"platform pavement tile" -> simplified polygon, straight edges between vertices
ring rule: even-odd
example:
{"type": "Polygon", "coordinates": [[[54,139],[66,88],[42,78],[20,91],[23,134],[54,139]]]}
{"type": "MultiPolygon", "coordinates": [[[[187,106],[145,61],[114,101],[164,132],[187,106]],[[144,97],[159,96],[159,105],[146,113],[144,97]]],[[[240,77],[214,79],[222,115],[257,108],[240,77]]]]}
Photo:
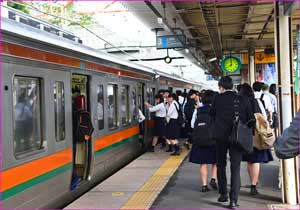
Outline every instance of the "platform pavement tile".
{"type": "Polygon", "coordinates": [[[128,200],[131,195],[131,193],[127,193],[125,192],[121,195],[113,196],[115,195],[111,192],[97,192],[91,193],[86,194],[66,207],[64,208],[67,209],[118,209],[128,200]]]}

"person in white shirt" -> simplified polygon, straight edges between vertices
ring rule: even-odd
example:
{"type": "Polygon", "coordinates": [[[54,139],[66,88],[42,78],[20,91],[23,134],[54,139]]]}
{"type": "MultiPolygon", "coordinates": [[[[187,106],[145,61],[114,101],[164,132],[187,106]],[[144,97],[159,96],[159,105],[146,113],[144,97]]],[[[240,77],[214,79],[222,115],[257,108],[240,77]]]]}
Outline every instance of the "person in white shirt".
{"type": "Polygon", "coordinates": [[[159,94],[155,96],[155,100],[156,104],[155,106],[150,105],[149,103],[145,102],[145,104],[149,109],[150,112],[155,112],[154,131],[153,139],[152,142],[152,146],[150,150],[150,152],[154,152],[154,149],[158,141],[158,138],[164,136],[166,114],[166,109],[164,103],[164,101],[162,95],[159,94]]]}
{"type": "Polygon", "coordinates": [[[262,114],[267,118],[271,125],[272,123],[272,119],[273,107],[269,96],[268,95],[263,93],[262,89],[264,85],[263,83],[259,82],[255,82],[254,84],[253,82],[253,87],[255,98],[255,99],[259,99],[258,101],[261,111],[262,109],[262,114]]]}
{"type": "Polygon", "coordinates": [[[273,115],[273,125],[271,125],[275,130],[275,132],[277,127],[278,129],[278,114],[277,97],[277,89],[276,84],[271,84],[269,90],[270,95],[269,93],[269,95],[271,99],[271,103],[272,103],[274,109],[273,113],[272,117],[273,115]]]}
{"type": "Polygon", "coordinates": [[[173,146],[175,150],[171,155],[180,155],[180,148],[178,143],[178,139],[180,136],[180,126],[178,122],[179,112],[178,113],[179,108],[180,108],[178,103],[176,100],[177,97],[176,94],[172,94],[168,96],[168,105],[167,114],[166,118],[167,122],[165,135],[167,140],[169,140],[166,142],[170,142],[172,146],[173,146]]]}

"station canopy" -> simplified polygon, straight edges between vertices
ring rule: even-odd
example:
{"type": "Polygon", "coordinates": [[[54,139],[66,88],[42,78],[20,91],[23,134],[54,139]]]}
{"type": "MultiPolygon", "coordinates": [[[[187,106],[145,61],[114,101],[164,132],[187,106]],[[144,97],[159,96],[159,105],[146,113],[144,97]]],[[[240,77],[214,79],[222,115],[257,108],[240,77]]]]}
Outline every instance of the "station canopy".
{"type": "MultiPolygon", "coordinates": [[[[145,23],[149,27],[155,30],[169,28],[172,33],[174,28],[178,28],[182,29],[187,37],[189,45],[189,55],[198,60],[212,75],[221,75],[219,63],[223,56],[232,53],[238,54],[247,53],[250,46],[254,46],[256,51],[262,51],[265,49],[274,49],[274,20],[275,6],[274,1],[218,1],[196,2],[191,1],[157,2],[124,2],[125,7],[145,23]],[[158,17],[164,20],[158,22],[158,17]],[[209,60],[216,60],[210,63],[209,60]]],[[[291,15],[292,19],[292,24],[293,42],[295,45],[296,30],[296,26],[299,22],[300,14],[298,1],[284,2],[285,13],[291,15]]]]}

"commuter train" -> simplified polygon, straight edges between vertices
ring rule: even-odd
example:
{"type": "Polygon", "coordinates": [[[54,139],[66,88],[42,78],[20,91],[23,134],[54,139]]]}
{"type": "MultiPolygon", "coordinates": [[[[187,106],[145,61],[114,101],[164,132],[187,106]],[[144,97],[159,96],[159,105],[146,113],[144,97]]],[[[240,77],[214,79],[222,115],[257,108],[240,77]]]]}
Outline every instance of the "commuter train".
{"type": "Polygon", "coordinates": [[[144,108],[144,100],[154,104],[154,94],[160,89],[173,88],[173,91],[193,88],[200,89],[200,85],[142,66],[119,60],[113,56],[98,52],[77,42],[65,38],[65,34],[55,35],[50,26],[45,23],[35,24],[34,20],[14,11],[9,13],[9,18],[1,17],[2,38],[1,109],[2,116],[1,123],[2,152],[1,173],[1,199],[2,207],[11,209],[56,208],[62,207],[104,179],[141,154],[149,141],[153,124],[150,113],[144,108]],[[82,96],[84,105],[90,113],[94,129],[91,139],[83,142],[75,142],[73,135],[73,120],[72,98],[76,93],[82,96]],[[140,126],[145,128],[144,132],[140,132],[138,120],[138,108],[145,114],[146,119],[140,126]],[[72,177],[75,172],[78,178],[74,181],[72,177]]]}

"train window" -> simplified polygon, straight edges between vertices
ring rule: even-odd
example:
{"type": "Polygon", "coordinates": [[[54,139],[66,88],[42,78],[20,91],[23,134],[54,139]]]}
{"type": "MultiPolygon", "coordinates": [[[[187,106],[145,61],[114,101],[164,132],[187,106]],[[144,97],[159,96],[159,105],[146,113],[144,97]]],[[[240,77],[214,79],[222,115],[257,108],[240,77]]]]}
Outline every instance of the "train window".
{"type": "Polygon", "coordinates": [[[136,92],[136,88],[134,88],[136,87],[132,88],[132,112],[131,112],[133,117],[133,121],[135,122],[138,121],[137,105],[136,92]]]}
{"type": "Polygon", "coordinates": [[[129,99],[129,86],[127,85],[122,85],[121,92],[121,121],[123,126],[128,125],[130,120],[130,116],[129,99]]]}
{"type": "Polygon", "coordinates": [[[97,88],[97,115],[98,125],[98,129],[100,130],[104,129],[104,96],[103,85],[98,85],[97,88]]]}
{"type": "Polygon", "coordinates": [[[13,120],[14,118],[13,127],[14,151],[17,158],[27,153],[33,152],[38,150],[43,149],[42,130],[42,121],[41,98],[41,84],[42,80],[38,78],[33,78],[16,76],[13,80],[13,120]]]}
{"type": "Polygon", "coordinates": [[[114,84],[109,84],[107,87],[107,91],[108,109],[109,113],[108,120],[108,125],[110,129],[114,129],[118,127],[118,106],[117,102],[118,96],[118,86],[114,84]]]}
{"type": "Polygon", "coordinates": [[[61,141],[65,140],[65,102],[64,87],[64,83],[60,81],[56,81],[54,87],[54,99],[55,119],[55,131],[56,141],[61,141]]]}

